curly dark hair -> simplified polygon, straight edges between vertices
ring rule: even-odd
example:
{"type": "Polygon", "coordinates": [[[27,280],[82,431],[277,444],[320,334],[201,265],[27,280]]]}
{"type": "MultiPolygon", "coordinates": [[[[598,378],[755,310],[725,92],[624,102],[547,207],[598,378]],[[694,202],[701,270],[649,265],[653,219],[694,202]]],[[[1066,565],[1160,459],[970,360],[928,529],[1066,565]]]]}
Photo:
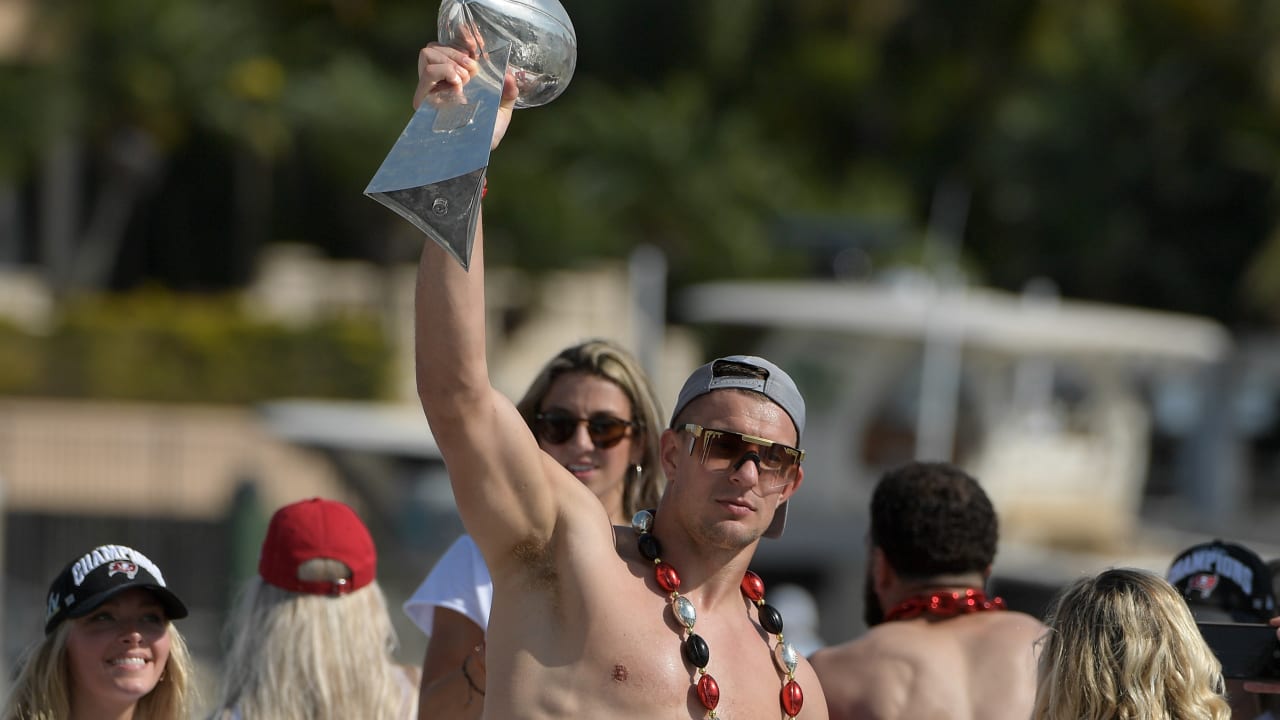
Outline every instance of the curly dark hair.
{"type": "Polygon", "coordinates": [[[958,468],[946,463],[913,462],[887,472],[878,483],[871,500],[871,543],[882,550],[894,571],[905,578],[922,579],[938,575],[986,570],[993,561],[998,537],[998,521],[991,502],[976,480],[958,468]]]}

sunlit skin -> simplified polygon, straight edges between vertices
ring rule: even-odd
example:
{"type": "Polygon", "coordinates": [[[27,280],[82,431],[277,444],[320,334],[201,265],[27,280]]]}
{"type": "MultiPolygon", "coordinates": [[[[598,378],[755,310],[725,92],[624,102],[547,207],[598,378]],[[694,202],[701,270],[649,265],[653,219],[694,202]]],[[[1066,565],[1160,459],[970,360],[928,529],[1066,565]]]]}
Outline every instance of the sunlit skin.
{"type": "Polygon", "coordinates": [[[84,617],[74,619],[67,640],[67,661],[70,669],[72,720],[128,719],[133,717],[137,702],[155,688],[163,673],[169,656],[170,644],[167,621],[163,607],[148,590],[132,588],[113,597],[84,617]]]}
{"type": "MultiPolygon", "coordinates": [[[[623,492],[626,475],[642,459],[643,447],[640,436],[633,431],[611,448],[595,448],[589,436],[586,423],[580,423],[565,443],[553,444],[539,438],[539,446],[567,469],[596,495],[607,510],[614,524],[629,524],[630,518],[624,516],[623,492]]],[[[603,414],[630,421],[633,417],[630,400],[622,389],[610,380],[586,372],[569,372],[556,377],[539,407],[541,412],[557,410],[582,419],[603,414]]]]}

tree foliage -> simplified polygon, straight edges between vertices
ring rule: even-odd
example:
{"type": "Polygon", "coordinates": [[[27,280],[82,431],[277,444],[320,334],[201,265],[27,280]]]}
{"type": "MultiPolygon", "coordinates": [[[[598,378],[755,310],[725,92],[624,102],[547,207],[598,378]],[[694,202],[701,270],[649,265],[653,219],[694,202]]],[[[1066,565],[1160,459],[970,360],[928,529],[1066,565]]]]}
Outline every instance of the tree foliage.
{"type": "MultiPolygon", "coordinates": [[[[812,241],[778,229],[817,217],[836,246],[866,246],[868,225],[895,228],[886,242],[865,247],[879,265],[922,254],[941,188],[966,199],[956,238],[979,280],[1015,290],[1035,276],[1051,276],[1066,295],[1204,313],[1238,324],[1271,319],[1280,299],[1280,238],[1275,177],[1280,153],[1280,5],[1264,0],[989,0],[960,4],[936,0],[716,0],[627,4],[563,0],[580,36],[579,71],[565,96],[547,108],[520,112],[493,166],[489,211],[493,256],[533,268],[564,266],[586,257],[623,256],[641,242],[667,251],[676,284],[704,278],[833,272],[815,261],[812,241]]],[[[362,0],[191,3],[178,0],[41,0],[42,26],[58,51],[0,67],[0,102],[13,110],[0,133],[0,174],[34,197],[54,138],[70,132],[90,148],[86,177],[107,180],[107,149],[121,128],[141,128],[160,154],[165,175],[138,204],[115,269],[117,286],[156,278],[184,287],[235,286],[261,242],[310,241],[335,254],[408,260],[419,237],[360,193],[409,117],[416,49],[434,36],[435,3],[362,0]]]]}
{"type": "Polygon", "coordinates": [[[37,334],[0,322],[0,392],[8,394],[168,402],[252,403],[280,397],[309,397],[350,399],[376,399],[386,394],[391,366],[391,346],[374,318],[330,316],[299,324],[274,323],[254,316],[238,298],[215,295],[187,296],[147,288],[128,293],[78,298],[67,303],[48,334],[37,334]]]}

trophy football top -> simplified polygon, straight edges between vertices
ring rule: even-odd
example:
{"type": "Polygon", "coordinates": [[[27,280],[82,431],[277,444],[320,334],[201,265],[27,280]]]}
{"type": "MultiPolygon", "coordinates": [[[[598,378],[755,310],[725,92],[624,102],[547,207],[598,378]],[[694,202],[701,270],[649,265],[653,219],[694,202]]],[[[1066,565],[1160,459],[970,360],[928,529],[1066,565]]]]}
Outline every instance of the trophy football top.
{"type": "Polygon", "coordinates": [[[508,66],[515,76],[519,92],[515,107],[532,107],[548,103],[560,95],[568,85],[576,66],[577,52],[576,34],[565,10],[556,0],[443,0],[438,15],[438,34],[440,41],[458,48],[484,52],[508,44],[512,47],[508,66]]]}

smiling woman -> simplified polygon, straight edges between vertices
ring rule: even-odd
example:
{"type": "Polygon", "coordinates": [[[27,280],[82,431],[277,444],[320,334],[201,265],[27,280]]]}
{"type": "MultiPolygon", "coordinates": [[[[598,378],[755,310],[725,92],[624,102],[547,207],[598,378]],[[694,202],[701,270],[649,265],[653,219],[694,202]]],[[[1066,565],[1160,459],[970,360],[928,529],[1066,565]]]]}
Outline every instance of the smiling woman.
{"type": "Polygon", "coordinates": [[[121,545],[102,545],[69,563],[53,582],[48,593],[44,639],[30,650],[4,704],[3,720],[101,719],[170,720],[189,717],[193,703],[190,689],[191,663],[184,641],[170,621],[187,616],[186,607],[166,585],[160,569],[142,553],[121,545]]]}

